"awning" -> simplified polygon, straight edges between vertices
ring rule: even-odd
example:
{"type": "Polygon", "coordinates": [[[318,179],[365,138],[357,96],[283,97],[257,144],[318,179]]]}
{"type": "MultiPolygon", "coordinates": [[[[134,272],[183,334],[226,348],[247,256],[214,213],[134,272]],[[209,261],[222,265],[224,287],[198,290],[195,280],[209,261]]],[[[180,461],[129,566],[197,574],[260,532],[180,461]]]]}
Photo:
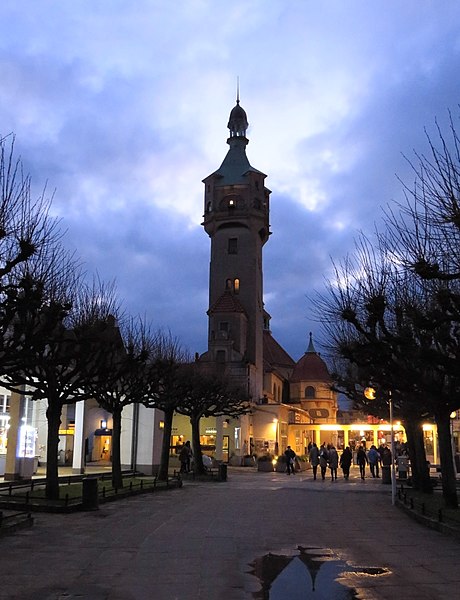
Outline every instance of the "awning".
{"type": "Polygon", "coordinates": [[[110,429],[96,429],[94,433],[94,435],[99,436],[112,436],[112,430],[110,429]]]}

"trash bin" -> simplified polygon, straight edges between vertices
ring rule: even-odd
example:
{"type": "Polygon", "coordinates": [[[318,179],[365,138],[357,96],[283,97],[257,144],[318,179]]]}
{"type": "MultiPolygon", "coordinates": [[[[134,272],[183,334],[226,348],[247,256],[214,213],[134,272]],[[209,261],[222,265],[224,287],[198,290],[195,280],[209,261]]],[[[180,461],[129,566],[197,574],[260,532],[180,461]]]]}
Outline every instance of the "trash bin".
{"type": "Polygon", "coordinates": [[[84,510],[96,510],[99,508],[98,497],[98,479],[95,477],[85,477],[82,481],[82,504],[84,510]]]}
{"type": "Polygon", "coordinates": [[[401,479],[407,479],[408,475],[409,464],[409,460],[408,457],[404,456],[397,457],[398,478],[401,479]]]}
{"type": "Polygon", "coordinates": [[[219,466],[218,477],[219,481],[226,481],[227,479],[227,464],[220,463],[219,466]]]}
{"type": "Polygon", "coordinates": [[[391,484],[391,465],[382,465],[382,484],[391,484]]]}

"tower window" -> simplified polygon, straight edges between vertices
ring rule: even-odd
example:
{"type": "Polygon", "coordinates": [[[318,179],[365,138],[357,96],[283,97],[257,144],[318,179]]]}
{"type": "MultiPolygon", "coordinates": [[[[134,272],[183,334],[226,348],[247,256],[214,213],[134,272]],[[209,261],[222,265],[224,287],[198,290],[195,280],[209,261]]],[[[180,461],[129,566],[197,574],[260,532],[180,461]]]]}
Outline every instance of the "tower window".
{"type": "Polygon", "coordinates": [[[228,254],[237,254],[238,252],[238,238],[229,238],[228,241],[228,254]]]}
{"type": "Polygon", "coordinates": [[[316,391],[314,387],[312,386],[307,386],[305,389],[305,398],[307,398],[311,399],[316,397],[316,391]]]}
{"type": "Polygon", "coordinates": [[[237,278],[233,279],[235,280],[229,279],[226,280],[225,289],[227,291],[231,291],[235,293],[236,294],[238,294],[240,290],[240,280],[237,278]]]}
{"type": "Polygon", "coordinates": [[[225,351],[226,350],[217,350],[216,355],[216,362],[220,363],[224,363],[226,358],[225,351]]]}

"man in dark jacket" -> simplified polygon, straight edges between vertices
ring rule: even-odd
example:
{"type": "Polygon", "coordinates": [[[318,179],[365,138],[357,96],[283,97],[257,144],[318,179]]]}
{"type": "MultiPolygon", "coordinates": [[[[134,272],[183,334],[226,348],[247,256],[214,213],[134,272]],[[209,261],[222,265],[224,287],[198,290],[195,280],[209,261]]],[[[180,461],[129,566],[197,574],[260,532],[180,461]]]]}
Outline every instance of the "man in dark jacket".
{"type": "Polygon", "coordinates": [[[347,481],[349,479],[350,467],[351,467],[352,459],[352,453],[348,445],[343,451],[343,452],[340,458],[340,465],[343,471],[344,477],[347,481]]]}
{"type": "Polygon", "coordinates": [[[360,471],[361,479],[365,480],[365,469],[367,462],[368,464],[368,459],[364,447],[361,445],[358,450],[357,455],[357,461],[360,471]]]}
{"type": "Polygon", "coordinates": [[[286,460],[287,470],[287,474],[289,475],[291,474],[295,474],[295,463],[296,453],[292,450],[290,446],[286,446],[288,447],[284,453],[286,460]]]}

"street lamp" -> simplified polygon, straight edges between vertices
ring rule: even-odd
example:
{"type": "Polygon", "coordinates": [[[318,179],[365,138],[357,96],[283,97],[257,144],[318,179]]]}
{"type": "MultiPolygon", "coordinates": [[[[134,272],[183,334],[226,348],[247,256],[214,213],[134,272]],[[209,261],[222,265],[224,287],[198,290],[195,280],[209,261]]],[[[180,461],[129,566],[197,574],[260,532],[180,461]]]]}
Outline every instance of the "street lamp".
{"type": "MultiPolygon", "coordinates": [[[[395,506],[396,490],[396,484],[395,461],[395,442],[394,438],[393,415],[393,408],[392,395],[391,390],[388,393],[389,415],[390,424],[391,444],[392,466],[391,475],[391,479],[392,505],[395,506]]],[[[369,400],[376,400],[376,393],[374,388],[370,387],[366,387],[364,391],[364,396],[369,400]]]]}
{"type": "Polygon", "coordinates": [[[454,468],[454,472],[457,473],[457,467],[455,459],[456,450],[455,446],[454,433],[454,419],[456,419],[457,415],[457,411],[452,411],[450,414],[450,426],[451,442],[452,456],[454,468]]]}

